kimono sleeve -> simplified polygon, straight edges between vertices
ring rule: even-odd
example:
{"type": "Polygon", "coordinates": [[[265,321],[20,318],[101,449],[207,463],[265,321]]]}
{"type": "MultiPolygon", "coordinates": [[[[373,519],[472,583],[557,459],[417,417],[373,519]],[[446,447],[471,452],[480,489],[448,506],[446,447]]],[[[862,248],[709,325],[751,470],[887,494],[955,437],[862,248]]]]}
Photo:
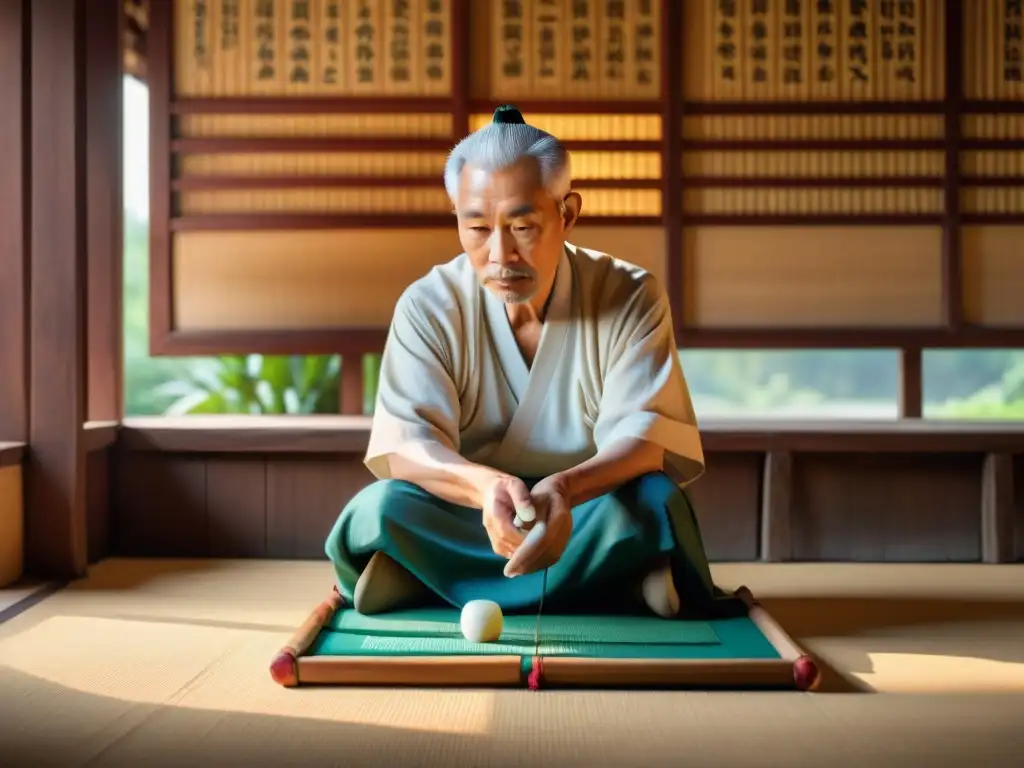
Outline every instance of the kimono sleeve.
{"type": "Polygon", "coordinates": [[[690,483],[704,472],[704,456],[691,398],[679,360],[668,299],[660,285],[652,276],[646,276],[619,315],[610,334],[608,362],[605,367],[599,413],[594,429],[595,446],[600,451],[623,439],[641,439],[655,443],[665,450],[666,470],[680,482],[690,483]]]}
{"type": "Polygon", "coordinates": [[[427,312],[408,292],[398,301],[382,357],[377,395],[365,465],[379,479],[390,479],[389,456],[405,446],[415,443],[429,443],[438,444],[455,451],[459,450],[460,403],[457,389],[452,376],[451,344],[446,342],[454,331],[446,327],[443,313],[427,312]]]}

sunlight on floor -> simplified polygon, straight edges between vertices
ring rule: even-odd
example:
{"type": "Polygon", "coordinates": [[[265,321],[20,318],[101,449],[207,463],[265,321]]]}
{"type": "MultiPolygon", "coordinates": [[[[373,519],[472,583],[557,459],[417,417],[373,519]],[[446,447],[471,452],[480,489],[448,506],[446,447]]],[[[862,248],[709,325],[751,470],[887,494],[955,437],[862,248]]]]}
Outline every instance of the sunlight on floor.
{"type": "Polygon", "coordinates": [[[933,623],[862,632],[852,636],[808,639],[807,643],[821,658],[865,689],[883,693],[972,692],[983,693],[1024,692],[1024,621],[1018,618],[999,621],[982,621],[958,623],[933,623]]]}
{"type": "Polygon", "coordinates": [[[437,692],[408,691],[397,697],[393,691],[320,689],[297,694],[273,684],[267,670],[269,660],[282,641],[281,633],[77,616],[54,616],[0,642],[0,656],[8,669],[69,690],[134,704],[165,705],[220,712],[271,715],[447,734],[484,734],[490,729],[495,694],[485,691],[452,697],[437,692]]]}
{"type": "Polygon", "coordinates": [[[1024,692],[1024,664],[969,656],[899,653],[872,653],[867,655],[873,672],[867,673],[850,673],[875,690],[880,690],[877,684],[884,680],[884,691],[905,693],[920,692],[1024,692]]]}
{"type": "Polygon", "coordinates": [[[832,567],[718,564],[714,576],[724,586],[744,583],[771,600],[808,649],[861,689],[885,692],[877,695],[668,692],[554,692],[340,688],[282,689],[270,679],[268,667],[274,654],[329,590],[331,570],[320,562],[111,561],[95,566],[89,578],[55,594],[0,626],[0,754],[41,755],[52,765],[263,765],[310,764],[480,766],[540,763],[587,766],[615,763],[815,766],[836,764],[837,754],[856,766],[1018,765],[1024,744],[1020,718],[1024,693],[1024,580],[1019,569],[832,567]],[[981,609],[948,602],[948,592],[997,601],[981,609]],[[859,600],[858,595],[891,596],[895,591],[907,601],[859,600]]]}

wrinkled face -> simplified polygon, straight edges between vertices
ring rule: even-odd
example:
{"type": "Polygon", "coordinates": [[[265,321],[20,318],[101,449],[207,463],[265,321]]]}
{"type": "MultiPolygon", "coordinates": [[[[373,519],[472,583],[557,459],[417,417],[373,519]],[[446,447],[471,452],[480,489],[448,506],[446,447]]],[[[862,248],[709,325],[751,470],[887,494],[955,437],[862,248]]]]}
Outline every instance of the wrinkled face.
{"type": "Polygon", "coordinates": [[[539,295],[544,302],[552,287],[566,236],[578,217],[580,206],[579,194],[570,193],[563,207],[544,189],[539,166],[533,159],[527,158],[514,166],[494,172],[487,172],[467,165],[461,173],[458,197],[455,203],[461,244],[483,284],[508,304],[529,302],[539,295]]]}

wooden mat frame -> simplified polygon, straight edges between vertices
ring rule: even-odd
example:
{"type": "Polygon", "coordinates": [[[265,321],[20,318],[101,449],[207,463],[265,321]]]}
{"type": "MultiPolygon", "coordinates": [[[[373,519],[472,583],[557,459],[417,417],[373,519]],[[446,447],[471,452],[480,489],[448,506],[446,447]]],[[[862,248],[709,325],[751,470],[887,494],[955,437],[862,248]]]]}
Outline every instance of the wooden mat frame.
{"type": "MultiPolygon", "coordinates": [[[[777,659],[607,659],[588,657],[533,657],[533,671],[545,687],[605,688],[626,687],[779,687],[807,691],[816,690],[821,676],[816,662],[795,642],[744,585],[734,593],[748,606],[750,618],[781,657],[777,659]]],[[[527,684],[520,655],[489,656],[312,656],[307,653],[321,630],[345,601],[336,589],[312,613],[277,654],[269,667],[273,680],[286,688],[313,685],[450,687],[522,687],[527,684]]]]}

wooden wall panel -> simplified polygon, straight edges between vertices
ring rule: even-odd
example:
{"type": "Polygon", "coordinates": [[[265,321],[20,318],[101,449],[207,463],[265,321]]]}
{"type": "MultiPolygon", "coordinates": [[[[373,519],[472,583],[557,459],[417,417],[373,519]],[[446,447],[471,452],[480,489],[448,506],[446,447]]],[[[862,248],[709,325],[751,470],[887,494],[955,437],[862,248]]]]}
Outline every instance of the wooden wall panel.
{"type": "Polygon", "coordinates": [[[793,487],[793,555],[796,560],[848,560],[868,562],[977,561],[980,556],[981,455],[941,455],[803,454],[794,458],[793,487]]]}
{"type": "Polygon", "coordinates": [[[205,515],[206,519],[206,554],[212,557],[240,558],[265,557],[268,543],[267,514],[267,492],[268,476],[265,462],[260,456],[239,457],[205,461],[206,475],[205,515]]]}
{"type": "MultiPolygon", "coordinates": [[[[169,556],[177,551],[186,556],[322,559],[325,539],[345,504],[373,479],[357,455],[265,457],[123,451],[119,453],[117,521],[120,533],[118,551],[122,555],[169,556]]],[[[709,471],[690,489],[711,559],[727,561],[753,560],[757,558],[761,457],[756,454],[713,454],[709,459],[709,471]]]]}
{"type": "MultiPolygon", "coordinates": [[[[416,137],[445,139],[452,134],[452,116],[443,114],[324,114],[320,115],[266,114],[249,115],[229,114],[184,114],[178,122],[179,135],[184,138],[271,138],[283,136],[297,137],[406,138],[416,137]]],[[[294,153],[282,161],[282,154],[250,153],[247,160],[258,168],[261,162],[276,172],[286,171],[288,160],[299,163],[310,173],[317,171],[327,172],[331,170],[332,159],[308,153],[294,153]]],[[[387,167],[390,158],[416,158],[430,155],[420,152],[396,153],[353,154],[350,159],[353,165],[359,160],[366,164],[387,167]]],[[[226,156],[218,154],[187,155],[182,168],[184,174],[199,172],[212,160],[226,156]]],[[[411,171],[402,163],[392,164],[406,174],[411,171]]],[[[442,165],[445,153],[440,153],[442,165]]],[[[344,158],[346,153],[337,153],[344,158]]]]}
{"type": "Polygon", "coordinates": [[[708,453],[706,457],[706,474],[687,490],[696,511],[708,557],[715,561],[749,561],[757,559],[759,542],[759,514],[763,460],[758,453],[708,453]]]}
{"type": "Polygon", "coordinates": [[[327,455],[275,457],[252,454],[233,457],[217,455],[119,451],[117,461],[116,552],[121,555],[136,556],[322,559],[325,539],[345,503],[373,479],[356,455],[327,455]]]}
{"type": "Polygon", "coordinates": [[[906,0],[897,3],[542,0],[424,0],[395,4],[379,0],[323,0],[310,4],[169,0],[151,8],[150,53],[153,148],[152,348],[155,354],[378,351],[395,295],[414,274],[400,244],[366,248],[326,266],[314,260],[297,267],[292,253],[339,249],[289,248],[287,242],[409,227],[438,229],[431,238],[451,235],[448,201],[441,187],[440,168],[448,149],[468,131],[488,121],[496,102],[517,101],[530,121],[565,140],[573,153],[576,184],[585,195],[583,222],[664,230],[663,268],[680,339],[695,347],[1020,345],[1024,331],[1005,295],[1015,250],[1007,241],[992,256],[959,258],[960,224],[1020,224],[1024,209],[1016,5],[958,0],[906,0]],[[263,297],[214,311],[200,286],[217,295],[255,296],[267,282],[285,284],[284,302],[318,268],[334,301],[265,315],[251,310],[263,297]],[[275,250],[253,268],[197,254],[194,244],[211,236],[259,236],[266,230],[275,250]],[[396,268],[385,285],[369,276],[362,253],[379,255],[396,268]],[[680,237],[684,224],[725,242],[706,243],[680,237]],[[340,274],[349,266],[358,295],[342,292],[340,274]],[[763,275],[765,270],[788,271],[784,290],[763,275]],[[795,246],[786,241],[785,227],[804,227],[795,246]],[[845,227],[839,240],[820,236],[825,226],[845,227]],[[909,226],[922,233],[920,241],[906,241],[909,226]],[[969,307],[961,303],[961,266],[969,307]]]}
{"type": "Polygon", "coordinates": [[[112,530],[111,511],[112,503],[110,474],[111,470],[110,450],[105,449],[88,452],[86,459],[86,508],[88,539],[88,558],[90,564],[100,561],[110,553],[110,539],[112,530]]]}
{"type": "Polygon", "coordinates": [[[964,317],[967,321],[988,326],[1024,327],[1024,226],[1001,226],[979,227],[964,227],[962,252],[963,268],[964,317]]]}
{"type": "Polygon", "coordinates": [[[114,554],[154,557],[204,557],[210,552],[207,537],[207,468],[205,459],[187,456],[117,451],[114,475],[116,487],[113,518],[116,522],[116,534],[113,538],[114,554]]]}
{"type": "Polygon", "coordinates": [[[276,232],[183,232],[175,238],[174,322],[177,330],[250,328],[277,329],[342,326],[385,326],[389,323],[395,302],[409,283],[427,273],[431,267],[455,257],[460,249],[455,226],[450,229],[276,232]]]}
{"type": "Polygon", "coordinates": [[[3,105],[0,115],[0,234],[0,370],[0,441],[24,441],[28,435],[28,344],[27,339],[29,275],[28,187],[30,138],[28,134],[27,66],[28,54],[25,31],[27,2],[14,1],[0,3],[0,101],[3,105]]]}
{"type": "Polygon", "coordinates": [[[371,474],[362,465],[360,458],[353,456],[298,459],[272,460],[267,464],[267,523],[268,557],[294,559],[324,559],[324,546],[327,536],[345,504],[373,479],[371,474]]]}
{"type": "MultiPolygon", "coordinates": [[[[356,453],[185,453],[120,448],[113,453],[111,539],[115,555],[146,556],[322,559],[324,541],[344,505],[373,479],[356,453]]],[[[883,450],[845,453],[793,452],[790,465],[788,543],[771,556],[800,561],[921,562],[978,562],[981,557],[982,477],[984,452],[931,453],[883,450]]],[[[700,523],[708,556],[714,561],[753,561],[766,556],[762,539],[765,452],[741,447],[708,451],[708,473],[688,489],[700,523]]],[[[1015,456],[1016,559],[1024,559],[1024,456],[1015,456]]],[[[102,461],[98,456],[89,461],[95,472],[102,461]]]]}
{"type": "Polygon", "coordinates": [[[1016,510],[1016,560],[1024,563],[1024,453],[1015,457],[1014,466],[1014,494],[1016,510]]]}
{"type": "Polygon", "coordinates": [[[688,327],[877,327],[938,325],[941,317],[941,274],[938,254],[941,234],[938,228],[851,228],[711,227],[688,229],[684,235],[688,269],[684,280],[688,327]]]}
{"type": "MultiPolygon", "coordinates": [[[[396,300],[411,282],[458,255],[461,249],[453,221],[452,229],[267,232],[181,232],[175,239],[175,274],[174,309],[177,330],[275,329],[388,326],[396,300]]],[[[582,246],[596,247],[643,267],[664,281],[666,272],[664,231],[659,227],[601,227],[590,225],[573,230],[570,240],[582,246]]]]}
{"type": "Polygon", "coordinates": [[[21,464],[0,465],[0,588],[14,582],[22,575],[24,564],[24,507],[23,474],[21,464]]]}

